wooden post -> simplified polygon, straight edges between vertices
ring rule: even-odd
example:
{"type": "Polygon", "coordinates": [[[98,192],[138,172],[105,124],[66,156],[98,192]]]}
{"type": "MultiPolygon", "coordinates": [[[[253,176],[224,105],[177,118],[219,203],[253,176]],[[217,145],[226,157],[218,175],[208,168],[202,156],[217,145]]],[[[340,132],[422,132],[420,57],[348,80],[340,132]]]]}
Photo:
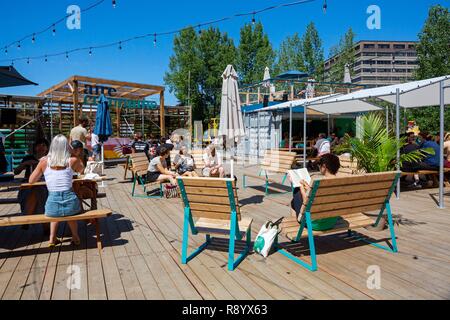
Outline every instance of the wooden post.
{"type": "Polygon", "coordinates": [[[165,114],[164,97],[164,91],[161,91],[160,94],[160,122],[161,136],[164,136],[166,131],[165,128],[165,114]]]}
{"type": "Polygon", "coordinates": [[[79,105],[78,88],[78,82],[79,81],[75,80],[73,82],[73,90],[74,88],[73,97],[73,118],[74,116],[73,123],[74,127],[78,125],[78,121],[77,116],[78,116],[77,109],[79,105]]]}
{"type": "Polygon", "coordinates": [[[60,100],[59,105],[59,134],[62,134],[62,120],[63,122],[62,115],[62,103],[60,100]]]}
{"type": "Polygon", "coordinates": [[[116,121],[117,133],[117,137],[120,137],[120,110],[119,103],[116,103],[116,121]]]}

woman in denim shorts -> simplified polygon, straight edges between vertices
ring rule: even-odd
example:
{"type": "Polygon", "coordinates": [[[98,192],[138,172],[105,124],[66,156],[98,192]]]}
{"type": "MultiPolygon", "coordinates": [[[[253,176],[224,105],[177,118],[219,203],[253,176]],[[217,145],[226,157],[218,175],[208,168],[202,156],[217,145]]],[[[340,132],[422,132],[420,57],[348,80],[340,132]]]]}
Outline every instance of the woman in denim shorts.
{"type": "MultiPolygon", "coordinates": [[[[58,135],[53,140],[51,144],[48,156],[42,159],[30,177],[30,183],[36,183],[44,175],[48,191],[48,197],[45,206],[45,212],[46,216],[56,218],[76,215],[82,213],[80,201],[72,188],[73,177],[75,172],[82,173],[84,169],[82,162],[79,158],[71,157],[71,148],[66,137],[62,135],[58,135]]],[[[49,247],[52,247],[62,242],[56,238],[58,226],[58,222],[51,222],[49,247]]],[[[70,221],[68,224],[72,234],[72,244],[76,245],[80,244],[76,221],[70,221]]]]}

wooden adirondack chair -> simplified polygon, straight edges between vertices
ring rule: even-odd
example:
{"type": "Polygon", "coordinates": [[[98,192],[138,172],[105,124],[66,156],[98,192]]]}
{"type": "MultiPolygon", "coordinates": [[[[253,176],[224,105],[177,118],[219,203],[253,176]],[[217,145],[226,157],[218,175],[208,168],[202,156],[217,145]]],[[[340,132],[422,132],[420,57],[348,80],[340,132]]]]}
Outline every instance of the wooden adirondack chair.
{"type": "Polygon", "coordinates": [[[294,242],[298,242],[301,238],[308,237],[311,259],[311,264],[306,263],[279,246],[276,245],[278,251],[295,262],[312,271],[317,271],[317,264],[314,240],[315,236],[347,230],[349,237],[353,235],[352,230],[372,225],[377,226],[385,211],[390,231],[392,248],[375,243],[370,243],[377,247],[393,252],[397,252],[397,246],[390,204],[390,199],[400,176],[399,172],[386,172],[351,176],[347,177],[318,180],[314,181],[300,224],[295,217],[285,218],[281,224],[282,230],[281,234],[294,242]],[[312,221],[332,217],[341,217],[333,229],[325,231],[312,231],[312,221]],[[364,212],[380,210],[375,221],[364,212]]]}
{"type": "Polygon", "coordinates": [[[198,178],[178,177],[178,182],[184,207],[184,219],[182,253],[182,263],[186,264],[208,246],[212,234],[216,235],[229,236],[228,270],[233,271],[248,253],[251,247],[251,229],[252,219],[247,217],[241,217],[235,182],[233,179],[203,178],[198,178]],[[206,242],[188,256],[188,246],[189,230],[194,235],[201,233],[206,234],[206,242]],[[246,246],[243,252],[235,259],[235,241],[241,239],[246,238],[246,246]]]}

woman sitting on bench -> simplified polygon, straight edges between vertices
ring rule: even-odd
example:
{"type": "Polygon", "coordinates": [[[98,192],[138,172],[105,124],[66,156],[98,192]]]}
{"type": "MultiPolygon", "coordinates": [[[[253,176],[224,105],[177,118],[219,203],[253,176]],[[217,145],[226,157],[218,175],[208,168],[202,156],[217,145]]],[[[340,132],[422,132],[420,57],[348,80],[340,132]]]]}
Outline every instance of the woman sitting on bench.
{"type": "MultiPolygon", "coordinates": [[[[293,198],[291,202],[291,215],[296,216],[298,221],[301,222],[302,216],[305,210],[311,188],[304,180],[299,188],[295,188],[293,194],[293,198]]],[[[316,175],[312,177],[312,181],[319,179],[335,178],[338,171],[340,167],[340,161],[338,157],[332,154],[325,154],[318,160],[318,164],[320,172],[320,175],[316,175]]],[[[333,228],[337,221],[339,217],[332,217],[334,218],[329,218],[317,220],[313,221],[313,230],[320,231],[328,230],[333,228]]]]}
{"type": "Polygon", "coordinates": [[[159,156],[154,157],[150,162],[148,167],[148,171],[146,181],[147,183],[158,182],[163,182],[169,180],[172,185],[177,185],[176,178],[177,174],[167,169],[167,159],[170,155],[170,150],[162,146],[159,150],[159,156]]]}
{"type": "MultiPolygon", "coordinates": [[[[53,140],[50,146],[48,156],[42,159],[30,177],[29,181],[31,184],[38,182],[43,175],[44,175],[48,191],[48,197],[45,206],[45,215],[52,218],[72,216],[82,213],[80,201],[72,188],[74,172],[83,173],[84,169],[82,161],[78,158],[71,156],[71,148],[67,139],[64,135],[58,135],[53,140]]],[[[58,227],[58,222],[52,222],[50,228],[50,236],[49,247],[54,247],[62,242],[56,237],[58,227]]],[[[78,226],[76,221],[71,221],[67,222],[72,234],[72,244],[77,246],[81,243],[78,233],[78,226]]]]}

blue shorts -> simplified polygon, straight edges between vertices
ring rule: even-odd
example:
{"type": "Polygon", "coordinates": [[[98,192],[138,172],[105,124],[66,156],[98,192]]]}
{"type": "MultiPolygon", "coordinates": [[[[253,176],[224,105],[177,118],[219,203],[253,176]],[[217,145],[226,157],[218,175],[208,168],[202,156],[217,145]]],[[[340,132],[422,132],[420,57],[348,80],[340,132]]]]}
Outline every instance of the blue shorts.
{"type": "Polygon", "coordinates": [[[58,218],[59,217],[65,217],[80,214],[82,210],[81,207],[80,201],[76,194],[71,190],[67,191],[59,192],[49,192],[47,200],[45,207],[45,212],[46,216],[58,218]]]}

